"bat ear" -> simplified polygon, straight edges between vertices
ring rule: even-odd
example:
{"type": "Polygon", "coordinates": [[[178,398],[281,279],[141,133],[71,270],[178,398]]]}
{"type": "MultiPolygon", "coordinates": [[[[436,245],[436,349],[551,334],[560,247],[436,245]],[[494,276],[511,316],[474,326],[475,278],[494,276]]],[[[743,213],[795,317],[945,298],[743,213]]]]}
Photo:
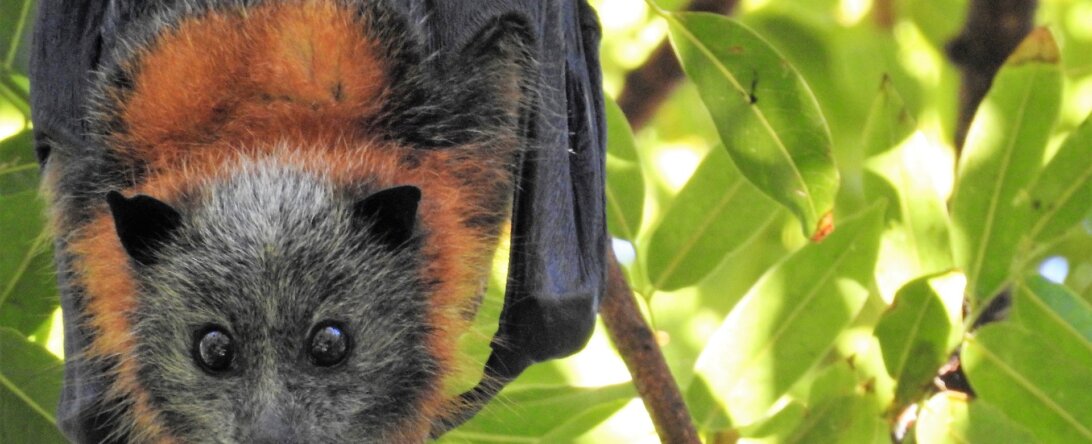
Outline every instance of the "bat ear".
{"type": "Polygon", "coordinates": [[[112,191],[107,194],[106,199],[113,216],[117,233],[122,245],[133,260],[143,265],[150,265],[156,263],[155,252],[181,224],[181,215],[168,204],[146,195],[137,195],[131,198],[127,198],[117,191],[112,191]]]}
{"type": "Polygon", "coordinates": [[[420,189],[414,186],[399,186],[379,191],[357,202],[353,207],[353,218],[361,226],[368,227],[383,243],[392,248],[396,248],[408,241],[412,237],[417,216],[417,210],[421,195],[420,189]]]}

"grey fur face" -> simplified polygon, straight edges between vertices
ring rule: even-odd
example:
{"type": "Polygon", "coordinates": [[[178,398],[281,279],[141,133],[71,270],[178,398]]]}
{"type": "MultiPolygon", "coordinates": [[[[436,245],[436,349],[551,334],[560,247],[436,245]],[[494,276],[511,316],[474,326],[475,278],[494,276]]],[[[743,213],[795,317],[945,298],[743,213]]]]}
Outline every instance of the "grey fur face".
{"type": "Polygon", "coordinates": [[[421,275],[420,228],[413,228],[411,240],[395,245],[385,240],[375,222],[353,211],[354,205],[379,189],[349,196],[320,177],[267,159],[244,164],[232,178],[203,187],[200,195],[190,196],[176,206],[181,221],[154,252],[155,260],[135,264],[141,288],[138,307],[132,317],[137,337],[139,378],[170,434],[189,442],[371,442],[383,440],[388,428],[413,415],[423,390],[432,385],[436,365],[423,342],[429,333],[426,318],[428,288],[421,275]],[[344,359],[332,365],[317,364],[312,352],[312,335],[316,327],[335,324],[348,339],[344,359]],[[215,372],[202,365],[197,343],[212,328],[229,336],[233,353],[224,369],[215,372]]]}

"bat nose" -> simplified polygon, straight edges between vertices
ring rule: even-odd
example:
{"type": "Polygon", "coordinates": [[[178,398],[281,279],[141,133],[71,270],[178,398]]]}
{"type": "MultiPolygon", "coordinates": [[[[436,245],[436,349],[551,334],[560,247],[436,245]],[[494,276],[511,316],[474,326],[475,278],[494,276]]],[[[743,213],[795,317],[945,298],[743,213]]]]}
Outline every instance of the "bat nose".
{"type": "Polygon", "coordinates": [[[255,444],[301,444],[305,442],[301,437],[301,424],[296,423],[291,417],[291,415],[285,415],[283,409],[277,408],[266,408],[259,416],[254,424],[253,432],[251,442],[255,444]]]}

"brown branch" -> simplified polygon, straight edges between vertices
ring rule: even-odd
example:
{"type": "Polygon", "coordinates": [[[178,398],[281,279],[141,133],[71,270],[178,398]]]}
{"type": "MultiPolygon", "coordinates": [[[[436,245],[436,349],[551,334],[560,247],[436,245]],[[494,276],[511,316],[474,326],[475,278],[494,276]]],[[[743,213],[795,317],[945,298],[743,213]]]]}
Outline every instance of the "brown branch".
{"type": "Polygon", "coordinates": [[[878,27],[885,30],[890,30],[894,27],[896,16],[896,12],[893,0],[878,0],[874,2],[872,13],[873,20],[878,27]]]}
{"type": "MultiPolygon", "coordinates": [[[[632,126],[635,130],[643,127],[672,92],[683,77],[683,72],[668,41],[665,39],[653,52],[643,64],[626,75],[625,84],[616,101],[632,126]]],[[[734,8],[739,0],[693,0],[684,10],[694,12],[709,12],[727,14],[734,8]]]]}
{"type": "Polygon", "coordinates": [[[1032,29],[1034,15],[1037,5],[1037,0],[972,0],[968,12],[967,20],[961,33],[946,46],[948,57],[961,69],[962,75],[959,115],[955,132],[955,139],[957,154],[961,152],[971,121],[978,106],[990,88],[994,76],[1008,56],[1032,29]]]}
{"type": "Polygon", "coordinates": [[[637,307],[634,294],[630,288],[613,253],[608,253],[608,291],[600,307],[600,314],[610,337],[622,356],[633,378],[634,383],[651,417],[661,441],[667,443],[700,443],[695,427],[675,381],[668,367],[652,332],[637,307]]]}
{"type": "MultiPolygon", "coordinates": [[[[694,444],[700,443],[696,429],[677,385],[651,330],[637,307],[634,296],[613,253],[608,252],[608,291],[600,306],[600,314],[609,335],[622,357],[662,442],[669,443],[694,444]]],[[[642,65],[627,74],[622,92],[618,95],[618,103],[634,131],[644,126],[675,88],[683,76],[683,72],[668,41],[664,40],[642,65]]],[[[728,14],[739,0],[694,0],[687,6],[686,11],[728,14]]]]}

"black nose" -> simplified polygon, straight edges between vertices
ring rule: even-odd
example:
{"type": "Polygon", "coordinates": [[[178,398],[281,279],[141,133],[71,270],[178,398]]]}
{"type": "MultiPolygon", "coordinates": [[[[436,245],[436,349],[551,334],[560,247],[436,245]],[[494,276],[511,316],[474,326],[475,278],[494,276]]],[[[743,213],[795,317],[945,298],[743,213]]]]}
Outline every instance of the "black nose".
{"type": "Polygon", "coordinates": [[[255,444],[302,444],[306,441],[302,440],[298,424],[290,418],[278,411],[267,409],[259,417],[253,426],[251,442],[255,444]]]}

